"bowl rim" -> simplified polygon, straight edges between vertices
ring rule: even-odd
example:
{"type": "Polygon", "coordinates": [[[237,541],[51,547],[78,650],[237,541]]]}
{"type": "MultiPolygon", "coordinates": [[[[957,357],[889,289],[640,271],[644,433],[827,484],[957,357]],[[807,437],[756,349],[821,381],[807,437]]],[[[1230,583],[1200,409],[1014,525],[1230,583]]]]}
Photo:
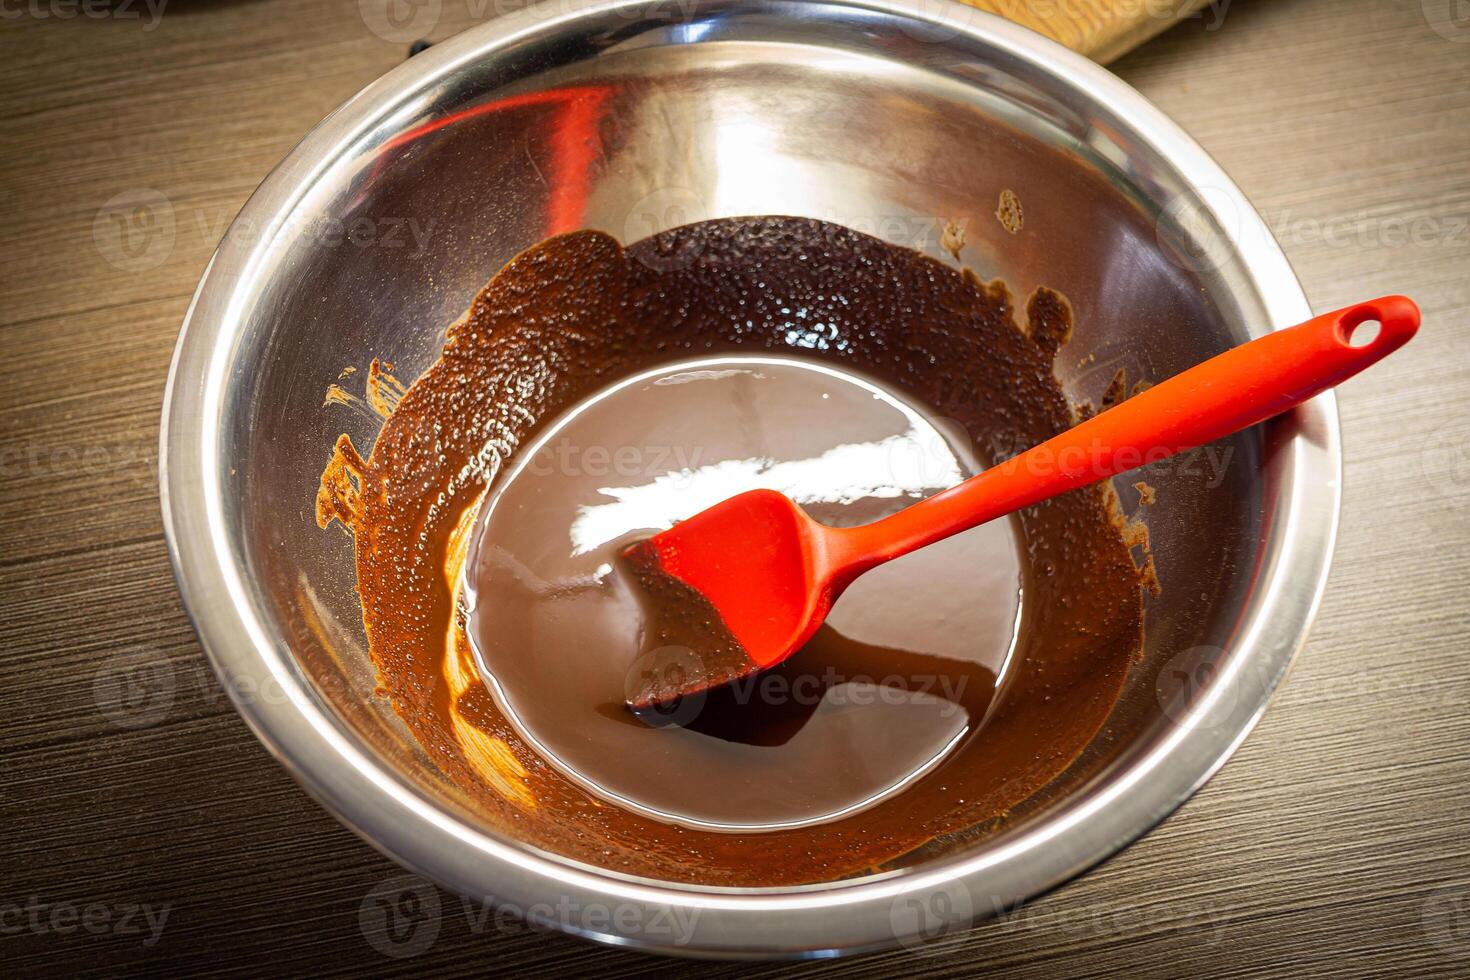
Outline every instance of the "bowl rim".
{"type": "MultiPolygon", "coordinates": [[[[1287,421],[1281,500],[1274,514],[1283,544],[1264,569],[1259,601],[1243,631],[1236,662],[1250,665],[1260,686],[1247,717],[1233,719],[1227,730],[1182,724],[1108,786],[1078,795],[999,846],[892,874],[797,888],[728,889],[636,880],[565,861],[467,824],[380,764],[343,730],[292,666],[290,651],[257,609],[226,529],[218,466],[219,424],[243,317],[238,283],[247,282],[268,242],[227,234],[205,269],[185,316],[170,368],[160,430],[160,497],[169,555],[188,616],[237,709],[266,748],[330,812],[381,852],[462,894],[517,908],[535,922],[601,941],[692,955],[735,957],[831,955],[915,943],[926,922],[897,914],[901,902],[959,887],[971,907],[946,928],[1003,912],[1105,860],[1168,816],[1222,765],[1254,726],[1303,641],[1323,595],[1339,520],[1341,457],[1337,407],[1330,391],[1294,411],[1287,421]],[[675,936],[595,925],[587,913],[615,906],[634,910],[628,921],[647,923],[677,907],[694,913],[688,927],[675,936]],[[238,697],[265,684],[279,684],[284,697],[238,697]],[[994,907],[977,907],[972,897],[984,896],[994,907]]],[[[951,0],[820,0],[802,5],[805,18],[838,10],[916,19],[1023,60],[1104,104],[1196,187],[1210,189],[1215,217],[1234,210],[1222,232],[1272,324],[1289,325],[1311,317],[1311,309],[1283,253],[1253,207],[1214,161],[1172,121],[1112,73],[1036,33],[951,0]]],[[[320,173],[409,96],[469,62],[491,57],[514,42],[614,12],[629,18],[646,0],[605,0],[575,5],[551,0],[488,21],[434,46],[365,87],[314,128],[268,176],[235,219],[263,228],[298,205],[320,173]]],[[[740,0],[680,0],[683,16],[789,6],[740,0]]]]}

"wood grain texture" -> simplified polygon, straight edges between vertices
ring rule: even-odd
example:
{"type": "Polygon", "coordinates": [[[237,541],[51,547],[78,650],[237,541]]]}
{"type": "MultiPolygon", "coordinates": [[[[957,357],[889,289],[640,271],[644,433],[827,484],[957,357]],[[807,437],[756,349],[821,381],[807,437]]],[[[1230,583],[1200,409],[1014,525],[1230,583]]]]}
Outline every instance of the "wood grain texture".
{"type": "MultiPolygon", "coordinates": [[[[0,22],[0,393],[0,950],[7,972],[162,970],[213,972],[790,975],[821,971],[852,978],[924,971],[944,976],[1459,975],[1470,973],[1470,848],[1463,826],[1470,803],[1470,622],[1464,590],[1470,559],[1470,24],[1456,24],[1449,0],[1237,0],[1184,23],[1114,65],[1218,157],[1267,217],[1320,311],[1390,290],[1418,297],[1428,318],[1417,342],[1340,391],[1347,464],[1343,527],[1332,583],[1311,641],[1265,720],[1231,763],[1176,816],[1105,866],[1000,921],[923,950],[823,964],[742,967],[664,961],[484,919],[441,893],[440,931],[429,949],[410,959],[385,958],[358,927],[364,896],[400,871],[321,811],[259,746],[212,677],[177,600],[162,541],[156,492],[156,437],[165,372],[187,300],[223,228],[264,174],[322,115],[403,57],[405,43],[374,35],[355,0],[173,0],[152,30],[147,19],[10,15],[0,22]],[[140,264],[97,221],[140,194],[161,195],[173,219],[170,247],[140,264]],[[138,913],[120,922],[130,905],[168,913],[156,942],[138,913]],[[144,681],[133,701],[119,701],[119,677],[144,681]],[[91,933],[66,912],[92,908],[91,933]]],[[[491,5],[444,0],[429,37],[468,27],[491,5]]]]}
{"type": "Polygon", "coordinates": [[[1045,35],[1089,57],[1104,63],[1111,61],[1185,19],[1200,17],[1212,24],[1228,13],[1229,3],[1213,0],[962,0],[975,8],[1000,15],[1045,35]]]}

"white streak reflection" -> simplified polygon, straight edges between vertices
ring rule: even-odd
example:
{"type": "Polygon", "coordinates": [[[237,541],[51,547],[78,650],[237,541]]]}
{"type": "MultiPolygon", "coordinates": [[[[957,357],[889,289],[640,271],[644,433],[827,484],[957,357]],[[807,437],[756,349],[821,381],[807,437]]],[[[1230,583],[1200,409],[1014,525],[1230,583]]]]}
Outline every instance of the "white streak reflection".
{"type": "Polygon", "coordinates": [[[799,504],[849,504],[859,500],[924,496],[959,482],[963,477],[952,449],[934,428],[914,417],[915,424],[906,433],[871,442],[838,445],[810,459],[777,461],[766,458],[731,459],[693,469],[670,472],[639,486],[598,488],[612,502],[580,507],[569,531],[574,554],[584,554],[631,531],[666,528],[736,494],[755,489],[772,489],[783,493],[799,504]]]}

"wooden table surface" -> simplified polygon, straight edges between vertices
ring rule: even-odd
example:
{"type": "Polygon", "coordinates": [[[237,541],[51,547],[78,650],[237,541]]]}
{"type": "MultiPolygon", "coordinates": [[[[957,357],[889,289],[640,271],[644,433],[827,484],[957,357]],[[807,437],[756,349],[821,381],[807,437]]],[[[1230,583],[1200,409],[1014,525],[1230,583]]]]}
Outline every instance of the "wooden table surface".
{"type": "MultiPolygon", "coordinates": [[[[270,167],[333,106],[404,57],[405,43],[375,35],[355,0],[171,0],[159,19],[140,1],[29,0],[0,5],[0,615],[0,971],[182,969],[201,971],[735,973],[737,966],[663,961],[477,916],[441,893],[437,935],[415,958],[391,959],[358,921],[366,897],[401,871],[325,814],[259,746],[214,681],[182,610],[168,568],[156,497],[157,430],[166,369],[188,297],[225,225],[270,167]],[[125,239],[116,224],[139,207],[172,220],[125,239]],[[128,680],[159,698],[141,715],[118,699],[128,680]]],[[[1242,0],[1216,4],[1113,65],[1211,150],[1267,217],[1320,311],[1393,290],[1418,298],[1427,326],[1413,346],[1341,389],[1347,492],[1334,577],[1311,640],[1263,723],[1226,768],[1171,820],[1102,868],[996,923],[927,949],[823,964],[756,966],[764,976],[822,970],[853,976],[916,971],[1013,976],[1316,973],[1470,975],[1470,622],[1464,590],[1470,568],[1470,31],[1451,0],[1242,0]]],[[[494,3],[444,0],[430,38],[466,27],[494,3]]]]}

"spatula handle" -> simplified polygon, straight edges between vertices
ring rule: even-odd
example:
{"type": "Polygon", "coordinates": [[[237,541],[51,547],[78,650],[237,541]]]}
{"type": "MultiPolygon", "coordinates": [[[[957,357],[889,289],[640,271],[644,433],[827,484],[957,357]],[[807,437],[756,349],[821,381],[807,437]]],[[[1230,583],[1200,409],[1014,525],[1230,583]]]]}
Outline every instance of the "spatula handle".
{"type": "Polygon", "coordinates": [[[1345,380],[1407,343],[1419,329],[1420,311],[1404,296],[1389,296],[1324,315],[1238,346],[1137,394],[1118,405],[1017,456],[879,522],[849,530],[842,550],[853,559],[853,573],[1031,504],[1215,440],[1280,414],[1345,380]],[[1353,346],[1353,333],[1375,319],[1381,325],[1375,337],[1353,346]]]}

